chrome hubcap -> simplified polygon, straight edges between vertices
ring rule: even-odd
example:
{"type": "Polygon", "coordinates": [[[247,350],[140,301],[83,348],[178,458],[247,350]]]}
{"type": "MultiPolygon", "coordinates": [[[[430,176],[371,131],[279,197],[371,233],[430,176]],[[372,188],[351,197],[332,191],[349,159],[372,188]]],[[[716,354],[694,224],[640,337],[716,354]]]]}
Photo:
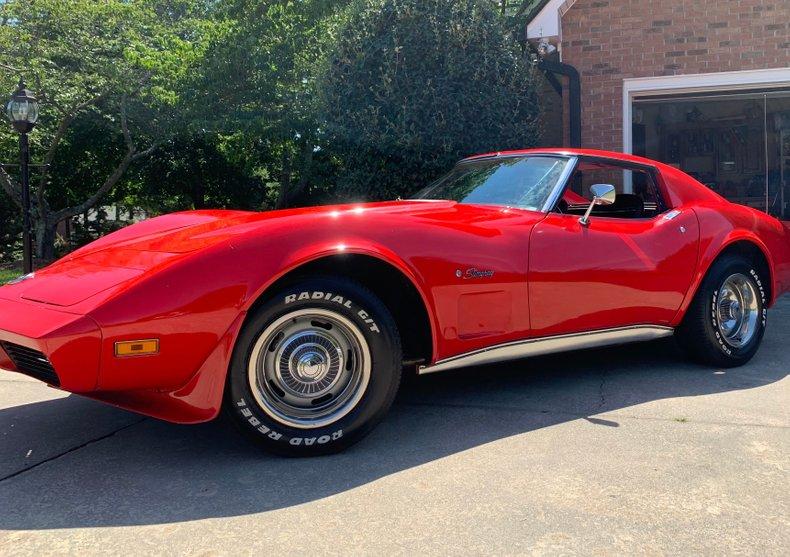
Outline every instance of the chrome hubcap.
{"type": "Polygon", "coordinates": [[[366,340],[358,327],[341,314],[323,309],[297,310],[282,316],[264,330],[253,347],[248,366],[248,377],[253,394],[260,407],[272,418],[288,426],[299,428],[315,428],[328,425],[340,419],[355,407],[365,392],[370,378],[371,360],[366,340]]]}
{"type": "Polygon", "coordinates": [[[744,274],[736,273],[726,279],[718,292],[716,312],[718,330],[725,341],[734,348],[738,348],[750,342],[756,333],[759,314],[759,301],[757,292],[751,280],[744,274]]]}

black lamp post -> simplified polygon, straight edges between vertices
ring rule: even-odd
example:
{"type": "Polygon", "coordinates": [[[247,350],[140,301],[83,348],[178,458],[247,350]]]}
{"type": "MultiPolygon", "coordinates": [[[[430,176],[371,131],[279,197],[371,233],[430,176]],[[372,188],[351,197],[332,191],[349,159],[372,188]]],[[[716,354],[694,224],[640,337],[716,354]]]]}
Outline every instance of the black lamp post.
{"type": "Polygon", "coordinates": [[[24,274],[32,273],[32,246],[30,206],[29,165],[29,153],[28,134],[34,127],[38,119],[39,110],[37,100],[26,87],[24,81],[20,79],[17,90],[13,93],[7,105],[6,110],[9,120],[14,128],[20,135],[19,141],[20,151],[20,174],[22,189],[23,219],[23,256],[24,274]]]}

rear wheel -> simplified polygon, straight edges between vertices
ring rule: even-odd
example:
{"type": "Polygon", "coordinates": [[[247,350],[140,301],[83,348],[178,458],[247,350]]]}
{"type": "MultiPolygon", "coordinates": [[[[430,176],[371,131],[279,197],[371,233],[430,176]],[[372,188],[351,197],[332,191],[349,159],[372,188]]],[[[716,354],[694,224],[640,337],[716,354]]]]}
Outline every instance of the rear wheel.
{"type": "Polygon", "coordinates": [[[399,335],[389,311],[373,294],[361,286],[343,279],[324,278],[304,281],[285,289],[259,308],[244,327],[235,348],[226,391],[225,410],[242,429],[267,450],[286,455],[308,456],[339,451],[359,440],[379,422],[391,405],[400,382],[401,354],[399,335]]]}
{"type": "Polygon", "coordinates": [[[703,281],[677,332],[679,342],[695,360],[715,366],[732,367],[744,364],[750,360],[759,348],[766,325],[767,303],[764,280],[757,267],[751,261],[731,254],[716,261],[703,281]]]}

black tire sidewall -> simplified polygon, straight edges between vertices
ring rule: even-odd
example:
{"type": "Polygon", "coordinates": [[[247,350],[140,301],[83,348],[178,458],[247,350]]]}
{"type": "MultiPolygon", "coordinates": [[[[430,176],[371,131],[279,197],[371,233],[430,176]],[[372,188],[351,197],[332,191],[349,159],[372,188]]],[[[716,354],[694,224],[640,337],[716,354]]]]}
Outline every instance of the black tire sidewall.
{"type": "Polygon", "coordinates": [[[288,456],[315,455],[336,452],[354,443],[371,430],[383,417],[391,405],[400,381],[401,366],[400,341],[393,319],[385,306],[367,289],[350,281],[332,278],[316,278],[295,283],[283,289],[251,313],[240,334],[235,346],[225,390],[224,410],[242,431],[267,450],[288,456]],[[288,426],[272,418],[257,403],[248,379],[248,362],[257,339],[270,323],[289,313],[308,308],[334,311],[350,320],[359,330],[367,342],[371,360],[370,379],[364,394],[355,407],[338,421],[324,427],[305,429],[288,426]]]}
{"type": "Polygon", "coordinates": [[[727,361],[737,365],[748,361],[755,353],[759,347],[766,327],[767,311],[767,295],[765,282],[758,269],[748,261],[735,257],[720,260],[715,266],[705,283],[703,306],[706,313],[704,322],[706,335],[711,345],[727,361]],[[759,296],[759,314],[757,322],[757,330],[751,340],[743,346],[735,347],[728,344],[719,331],[717,306],[719,290],[727,278],[736,273],[746,276],[752,283],[759,296]]]}

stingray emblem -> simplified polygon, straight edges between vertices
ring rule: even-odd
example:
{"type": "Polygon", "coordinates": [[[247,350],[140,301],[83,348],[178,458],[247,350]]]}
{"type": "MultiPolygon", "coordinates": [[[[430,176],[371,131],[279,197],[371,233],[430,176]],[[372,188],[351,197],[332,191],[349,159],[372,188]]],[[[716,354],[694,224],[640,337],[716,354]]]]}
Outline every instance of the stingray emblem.
{"type": "Polygon", "coordinates": [[[459,270],[461,269],[456,270],[456,278],[470,279],[490,278],[494,276],[495,272],[492,270],[483,270],[475,268],[470,268],[465,271],[459,270]]]}

